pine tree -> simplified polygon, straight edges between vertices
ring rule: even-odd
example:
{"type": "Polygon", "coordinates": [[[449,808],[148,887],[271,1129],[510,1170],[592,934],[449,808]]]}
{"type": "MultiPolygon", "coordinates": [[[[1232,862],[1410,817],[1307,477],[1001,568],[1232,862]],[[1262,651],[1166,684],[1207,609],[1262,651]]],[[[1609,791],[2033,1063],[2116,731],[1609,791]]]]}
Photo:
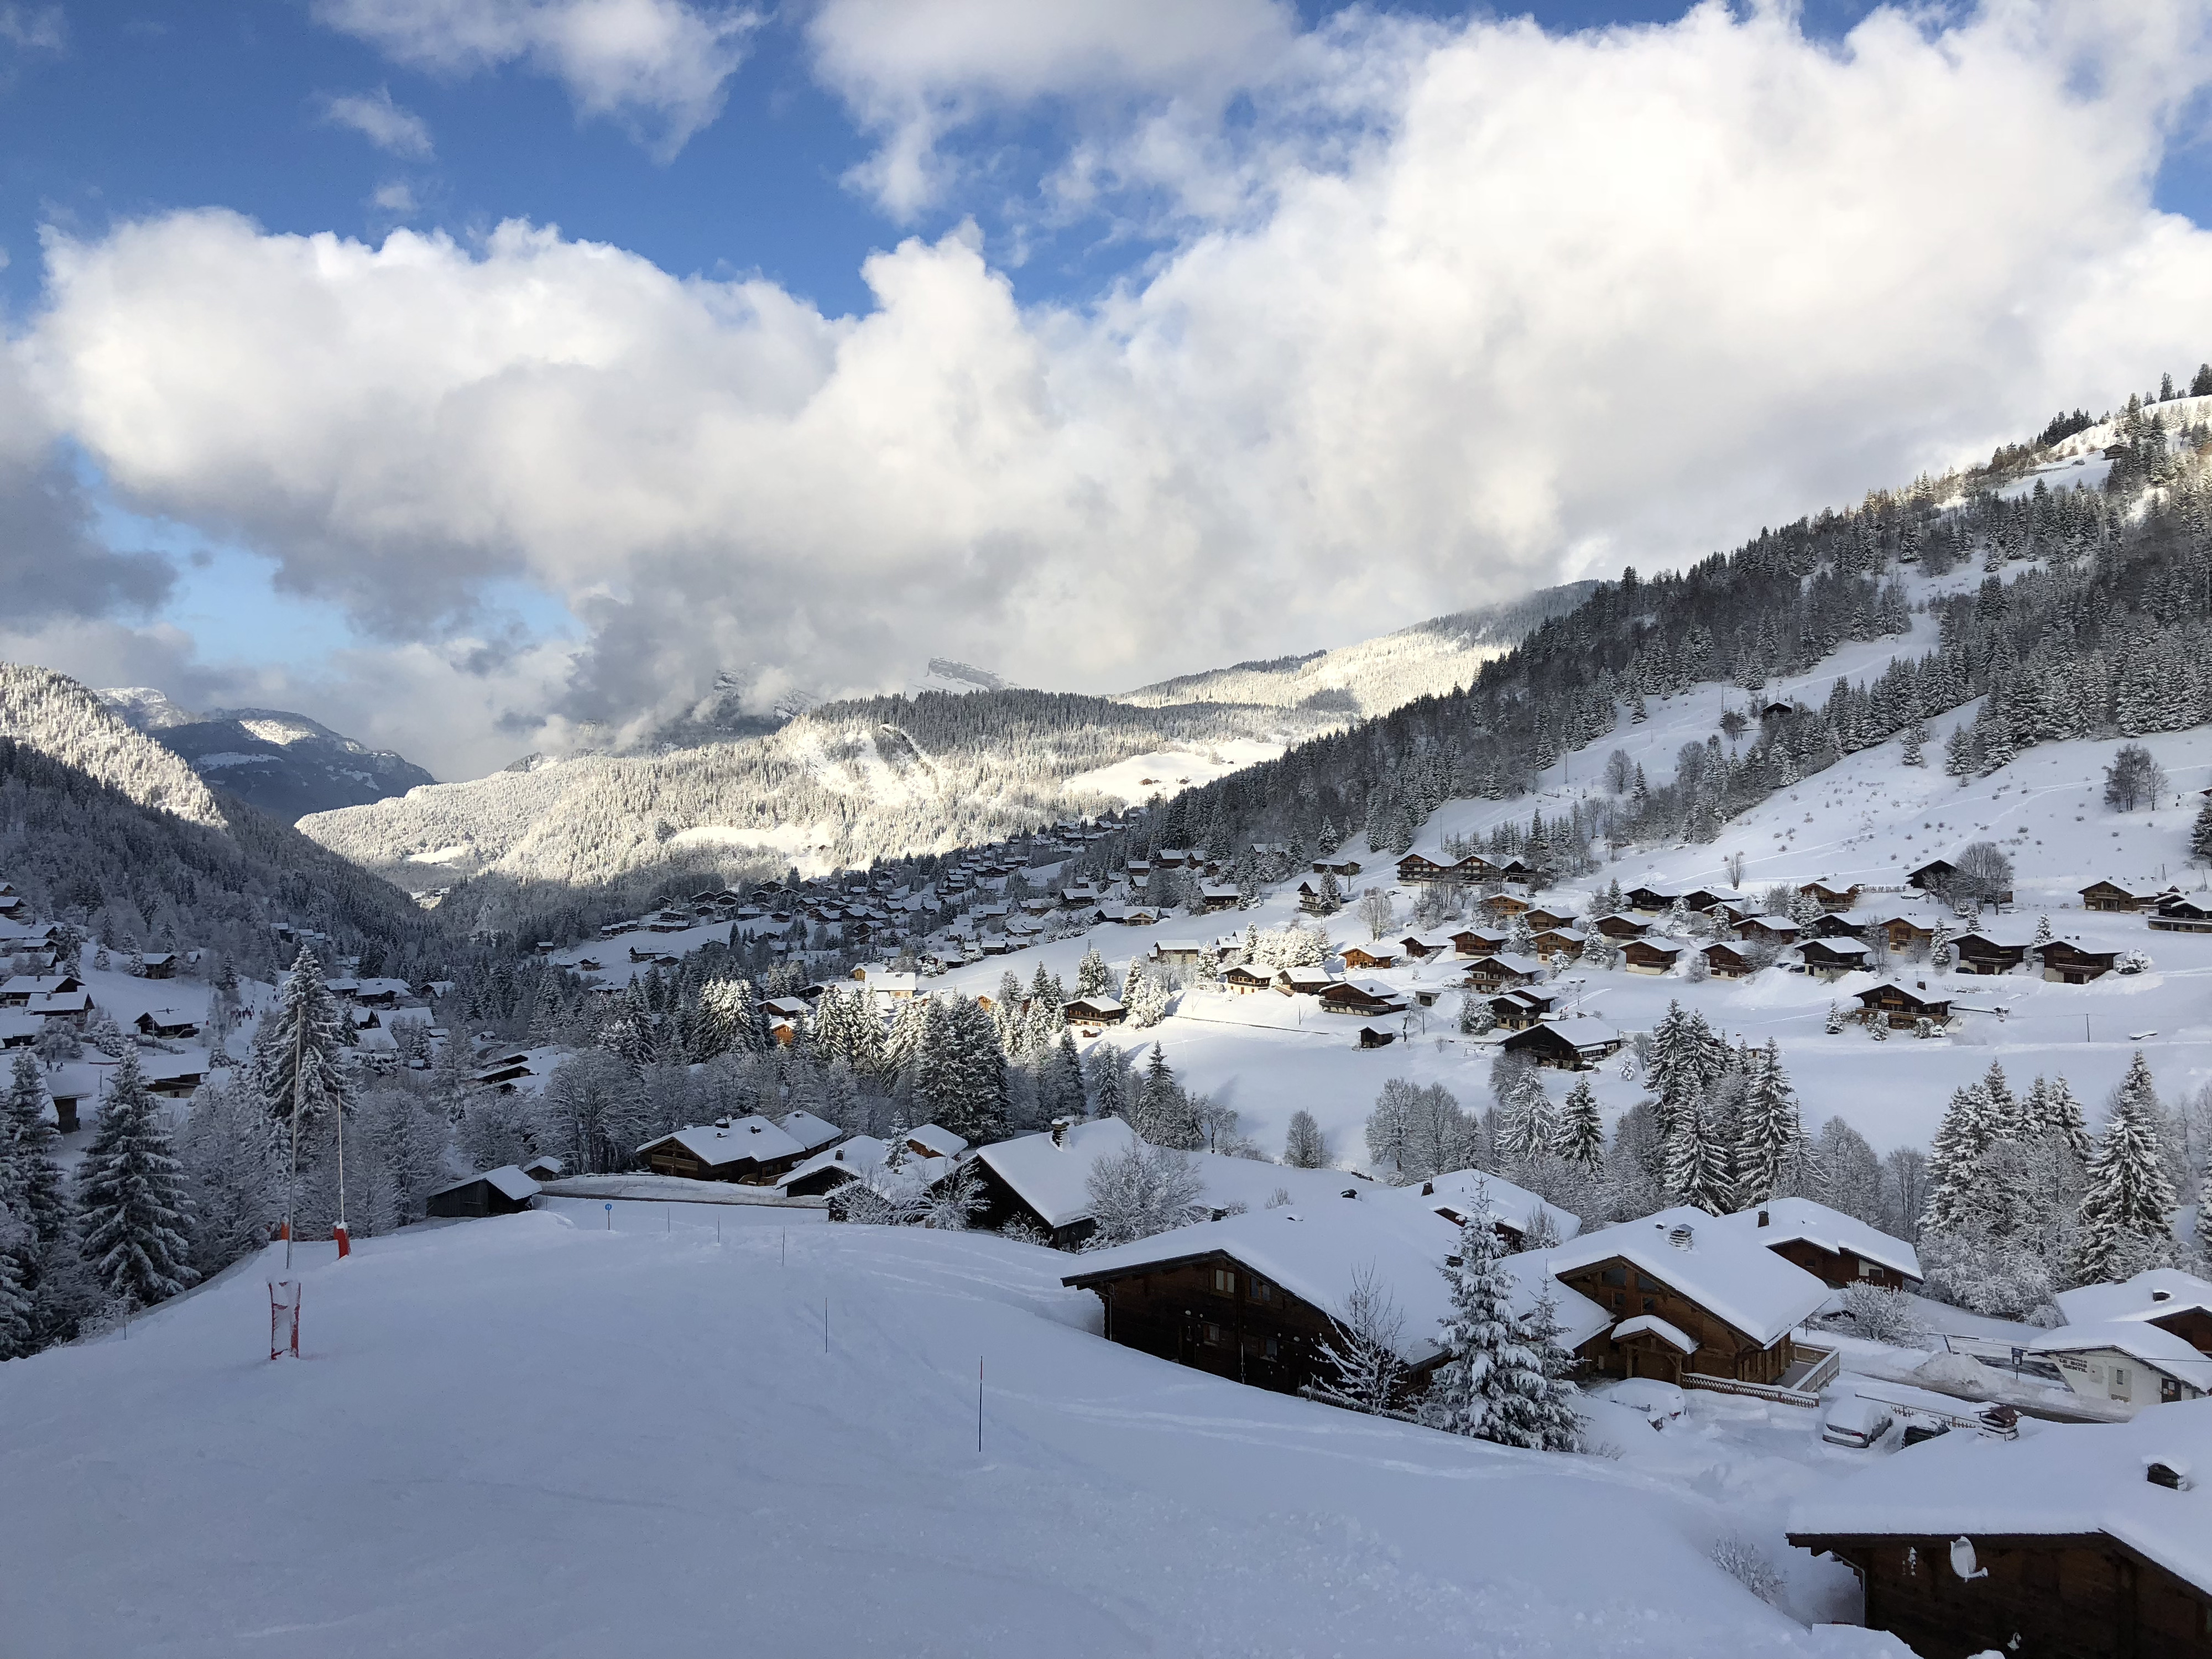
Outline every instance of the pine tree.
{"type": "Polygon", "coordinates": [[[1771,1039],[1763,1050],[1754,1051],[1747,1067],[1744,1120],[1735,1157],[1735,1188],[1734,1198],[1738,1206],[1763,1202],[1792,1190],[1804,1158],[1805,1139],[1796,1097],[1781,1063],[1778,1042],[1771,1039]]]}
{"type": "Polygon", "coordinates": [[[2212,865],[2212,798],[2208,798],[2198,811],[2191,829],[2189,844],[2191,858],[2200,864],[2212,865]]]}
{"type": "Polygon", "coordinates": [[[2172,1255],[2176,1192],[2165,1166],[2154,1082],[2142,1054],[2138,1050],[2121,1085],[2103,1136],[2088,1162],[2087,1188],[2080,1208],[2075,1270],[2084,1283],[2127,1278],[2145,1267],[2163,1264],[2172,1255]]]}
{"type": "Polygon", "coordinates": [[[764,1054],[769,1041],[756,990],[750,981],[740,978],[710,980],[700,988],[698,1019],[695,1026],[695,1058],[702,1061],[726,1053],[764,1054]]]}
{"type": "Polygon", "coordinates": [[[1726,1214],[1734,1207],[1734,1188],[1724,1139],[1716,1133],[1707,1102],[1695,1097],[1678,1109],[1664,1139],[1664,1183],[1669,1203],[1698,1206],[1715,1214],[1726,1214]]]}
{"type": "Polygon", "coordinates": [[[1094,945],[1086,950],[1078,966],[1073,1000],[1095,1000],[1107,994],[1110,982],[1110,974],[1106,962],[1094,945]]]}
{"type": "Polygon", "coordinates": [[[1934,1233],[1955,1231],[1972,1211],[1974,1175],[1979,1159],[1995,1138],[1988,1091],[1980,1082],[1956,1089],[1930,1146],[1927,1172],[1929,1194],[1921,1224],[1934,1233]]]}
{"type": "Polygon", "coordinates": [[[31,1230],[33,1255],[61,1238],[67,1229],[70,1205],[62,1172],[51,1154],[58,1135],[43,1115],[48,1097],[41,1071],[28,1049],[16,1050],[8,1091],[0,1109],[0,1197],[31,1230]]]}
{"type": "Polygon", "coordinates": [[[6,1202],[0,1202],[0,1361],[26,1357],[36,1351],[35,1303],[25,1264],[35,1245],[31,1228],[6,1202]]]}
{"type": "Polygon", "coordinates": [[[195,1095],[177,1149],[192,1209],[192,1265],[203,1278],[210,1275],[264,1244],[283,1209],[283,1141],[261,1102],[243,1087],[219,1081],[203,1086],[195,1095]]]}
{"type": "Polygon", "coordinates": [[[81,1252],[106,1295],[131,1307],[150,1306],[178,1292],[198,1278],[189,1261],[185,1204],[178,1159],[174,1158],[155,1097],[146,1085],[134,1048],[126,1050],[114,1072],[91,1146],[79,1172],[81,1252]]]}
{"type": "Polygon", "coordinates": [[[1039,1106],[1045,1117],[1079,1120],[1087,1115],[1081,1066],[1073,1035],[1063,1029],[1056,1043],[1043,1050],[1037,1068],[1039,1106]]]}
{"type": "Polygon", "coordinates": [[[1488,1437],[1502,1443],[1538,1450],[1571,1453],[1583,1450],[1581,1420],[1575,1406],[1578,1393],[1569,1377],[1576,1360],[1562,1342],[1555,1295],[1547,1278],[1531,1311],[1517,1322],[1521,1341],[1513,1364],[1501,1369],[1500,1395],[1488,1437]]]}
{"type": "Polygon", "coordinates": [[[1165,1060],[1161,1045],[1154,1043],[1130,1114],[1131,1126],[1139,1137],[1153,1145],[1183,1150],[1195,1150],[1202,1145],[1202,1137],[1191,1112],[1188,1098],[1165,1060]]]}
{"type": "Polygon", "coordinates": [[[1092,1116],[1128,1119],[1128,1094],[1124,1079],[1121,1054],[1112,1044],[1103,1042],[1097,1043],[1084,1064],[1092,1116]]]}
{"type": "Polygon", "coordinates": [[[1559,1156],[1571,1167],[1594,1180],[1601,1174],[1605,1146],[1604,1131],[1597,1102],[1587,1078],[1579,1075],[1565,1098],[1561,1109],[1557,1150],[1559,1156]]]}
{"type": "Polygon", "coordinates": [[[1448,1356],[1436,1371],[1424,1405],[1424,1419],[1445,1431],[1478,1437],[1492,1437],[1501,1401],[1530,1369],[1540,1370],[1540,1362],[1527,1350],[1523,1331],[1511,1308],[1512,1278],[1502,1267],[1503,1253],[1486,1183],[1478,1182],[1469,1212],[1461,1226],[1459,1255],[1443,1267],[1451,1302],[1450,1312],[1441,1320],[1441,1344],[1448,1356]]]}

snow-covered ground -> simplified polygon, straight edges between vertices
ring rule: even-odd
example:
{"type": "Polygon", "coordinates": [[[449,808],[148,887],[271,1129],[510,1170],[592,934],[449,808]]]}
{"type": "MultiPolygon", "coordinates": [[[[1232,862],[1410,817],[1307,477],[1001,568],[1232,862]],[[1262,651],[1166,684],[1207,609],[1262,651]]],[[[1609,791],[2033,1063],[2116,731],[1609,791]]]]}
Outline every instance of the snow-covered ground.
{"type": "Polygon", "coordinates": [[[1903,1655],[1889,1637],[1806,1623],[1851,1615],[1849,1574],[1786,1549],[1778,1528],[1788,1499],[1856,1458],[1820,1448],[1812,1413],[1715,1398],[1660,1433],[1615,1406],[1593,1408],[1597,1436],[1620,1456],[1519,1453],[1236,1386],[1104,1342],[1093,1299],[1058,1285],[1068,1258],[989,1236],[789,1224],[780,1212],[637,1206],[607,1230],[591,1209],[418,1227],[303,1267],[302,1360],[266,1360],[268,1256],[100,1341],[0,1367],[0,1648],[43,1655],[441,1654],[1341,1653],[1903,1655]],[[1752,1596],[1707,1556],[1731,1535],[1760,1548],[1787,1576],[1779,1608],[1752,1596]]]}
{"type": "Polygon", "coordinates": [[[1184,787],[1200,786],[1246,767],[1281,757],[1288,744],[1284,742],[1267,742],[1251,738],[1229,738],[1214,743],[1158,750],[1070,776],[1060,787],[1069,795],[1097,794],[1117,799],[1127,804],[1139,804],[1156,794],[1170,796],[1184,787]]]}

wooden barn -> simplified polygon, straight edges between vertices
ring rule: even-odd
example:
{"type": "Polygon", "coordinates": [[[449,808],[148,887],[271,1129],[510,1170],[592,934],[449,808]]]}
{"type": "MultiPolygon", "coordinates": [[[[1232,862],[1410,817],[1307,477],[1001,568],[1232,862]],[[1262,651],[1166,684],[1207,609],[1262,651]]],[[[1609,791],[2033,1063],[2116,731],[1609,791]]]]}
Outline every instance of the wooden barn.
{"type": "Polygon", "coordinates": [[[1853,1569],[1864,1589],[1863,1624],[1897,1637],[1925,1659],[1963,1659],[1984,1652],[2041,1659],[2204,1659],[2212,1654],[2212,1486],[2204,1482],[2203,1447],[2212,1443],[2212,1401],[2195,1401],[2143,1412],[2124,1424],[2049,1424],[2038,1434],[2004,1441],[1954,1433],[1876,1462],[1798,1500],[1788,1519],[1788,1539],[1796,1547],[1833,1555],[1853,1569]]]}
{"type": "Polygon", "coordinates": [[[1831,1289],[1819,1279],[1701,1209],[1679,1207],[1583,1235],[1547,1254],[1549,1271],[1559,1282],[1607,1310],[1615,1323],[1587,1340],[1576,1352],[1601,1376],[1652,1377],[1679,1383],[1692,1376],[1788,1387],[1811,1365],[1793,1340],[1794,1328],[1826,1302],[1831,1289]]]}
{"type": "Polygon", "coordinates": [[[1719,1224],[1735,1227],[1761,1245],[1836,1289],[1859,1283],[1892,1290],[1916,1290],[1923,1279],[1915,1249],[1909,1243],[1893,1237],[1850,1216],[1808,1199],[1783,1196],[1722,1218],[1719,1224]]]}
{"type": "Polygon", "coordinates": [[[1857,884],[1845,886],[1822,878],[1802,884],[1796,890],[1800,895],[1811,897],[1826,912],[1843,912],[1852,908],[1861,890],[1857,884]]]}
{"type": "Polygon", "coordinates": [[[641,1165],[657,1175],[751,1185],[772,1184],[806,1154],[806,1146],[769,1120],[756,1115],[683,1128],[638,1148],[635,1156],[641,1165]]]}
{"type": "Polygon", "coordinates": [[[526,1211],[539,1190],[538,1183],[516,1165],[506,1165],[453,1183],[428,1195],[425,1212],[431,1218],[480,1218],[526,1211]]]}
{"type": "Polygon", "coordinates": [[[1361,970],[1391,969],[1396,965],[1400,952],[1389,946],[1378,944],[1364,946],[1357,945],[1347,947],[1342,953],[1343,961],[1348,969],[1361,970]]]}

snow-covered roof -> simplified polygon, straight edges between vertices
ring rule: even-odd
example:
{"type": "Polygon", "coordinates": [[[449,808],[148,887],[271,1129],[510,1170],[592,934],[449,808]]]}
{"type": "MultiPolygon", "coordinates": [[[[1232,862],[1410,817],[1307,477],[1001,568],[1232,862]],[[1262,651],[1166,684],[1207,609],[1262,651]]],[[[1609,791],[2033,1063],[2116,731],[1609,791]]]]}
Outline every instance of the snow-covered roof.
{"type": "Polygon", "coordinates": [[[1552,1273],[1565,1273],[1618,1256],[1688,1297],[1762,1345],[1771,1343],[1818,1310],[1832,1292],[1821,1280],[1757,1243],[1750,1233],[1695,1207],[1677,1206],[1650,1217],[1590,1231],[1547,1252],[1552,1273]],[[1672,1240],[1677,1230],[1687,1230],[1687,1246],[1679,1248],[1672,1240]]]}
{"type": "Polygon", "coordinates": [[[1545,965],[1539,957],[1502,951],[1492,951],[1486,953],[1473,965],[1479,966],[1483,962],[1495,962],[1519,974],[1537,975],[1542,973],[1545,965]]]}
{"type": "Polygon", "coordinates": [[[1109,1117],[1068,1126],[1059,1145],[1049,1132],[1019,1137],[981,1148],[976,1158],[1011,1187],[1051,1228],[1067,1226],[1091,1215],[1091,1201],[1085,1185],[1089,1170],[1101,1159],[1126,1152],[1138,1139],[1127,1123],[1119,1118],[1109,1117]]]}
{"type": "Polygon", "coordinates": [[[826,1146],[842,1137],[845,1132],[835,1125],[801,1109],[787,1114],[781,1121],[781,1127],[799,1145],[810,1152],[826,1146]]]}
{"type": "MultiPolygon", "coordinates": [[[[1223,1252],[1334,1319],[1342,1317],[1356,1277],[1368,1271],[1395,1298],[1404,1320],[1398,1352],[1409,1364],[1425,1364],[1441,1352],[1437,1333],[1451,1304],[1443,1263],[1458,1249],[1459,1229],[1419,1208],[1346,1200],[1340,1195],[1258,1210],[1170,1231],[1085,1256],[1065,1283],[1223,1252]]],[[[1551,1285],[1565,1343],[1571,1348],[1608,1324],[1610,1315],[1576,1292],[1551,1285]]],[[[1516,1311],[1530,1310],[1547,1283],[1540,1264],[1518,1256],[1507,1261],[1516,1311]]]]}
{"type": "Polygon", "coordinates": [[[1472,1212],[1478,1185],[1486,1189],[1495,1218],[1526,1236],[1534,1231],[1538,1212],[1549,1214],[1556,1237],[1563,1242],[1575,1237],[1582,1229],[1581,1218],[1494,1174],[1471,1169],[1437,1175],[1430,1180],[1401,1188],[1390,1188],[1379,1196],[1433,1211],[1449,1209],[1459,1216],[1472,1212]]]}
{"type": "Polygon", "coordinates": [[[470,1186],[479,1181],[487,1182],[509,1200],[520,1202],[538,1194],[541,1189],[538,1183],[516,1165],[509,1164],[467,1176],[447,1184],[431,1194],[435,1196],[470,1186]]]}
{"type": "Polygon", "coordinates": [[[872,1136],[855,1135],[832,1147],[818,1152],[791,1170],[778,1183],[780,1190],[824,1169],[834,1168],[850,1171],[856,1176],[882,1166],[890,1149],[887,1142],[872,1136]]]}
{"type": "Polygon", "coordinates": [[[2067,1324],[2086,1324],[2117,1320],[2154,1320],[2192,1309],[2212,1312],[2212,1283],[2180,1269],[2162,1267],[2146,1270],[2123,1282],[2090,1285],[2057,1293],[2053,1299],[2067,1324]]]}
{"type": "Polygon", "coordinates": [[[1718,1225],[1736,1227],[1770,1249],[1790,1242],[1807,1241],[1836,1254],[1847,1252],[1918,1280],[1923,1277],[1914,1248],[1853,1217],[1802,1197],[1782,1197],[1719,1218],[1718,1225]]]}
{"type": "Polygon", "coordinates": [[[2041,1334],[2027,1345],[2030,1352],[2041,1353],[2117,1352],[2185,1382],[2203,1393],[2212,1393],[2212,1356],[2205,1356],[2186,1340],[2158,1326],[2137,1320],[2118,1320],[2063,1327],[2041,1334]]]}
{"type": "Polygon", "coordinates": [[[1961,1433],[1942,1436],[1905,1455],[1881,1460],[1803,1498],[1790,1511],[1788,1530],[1794,1535],[1936,1537],[2106,1534],[2207,1593],[2212,1588],[2212,1399],[2162,1405],[2117,1425],[2048,1425],[2038,1433],[2010,1441],[1961,1433]],[[2148,1478],[2154,1462],[2182,1477],[2178,1490],[2148,1478]]]}
{"type": "Polygon", "coordinates": [[[904,1134],[908,1141],[926,1147],[931,1155],[942,1158],[952,1158],[965,1151],[969,1144],[965,1138],[932,1122],[909,1128],[904,1134]]]}
{"type": "Polygon", "coordinates": [[[637,1148],[638,1156],[672,1141],[710,1168],[748,1159],[763,1163],[799,1155],[805,1150],[798,1140],[766,1118],[754,1115],[732,1121],[726,1127],[714,1125],[686,1127],[637,1148]]]}
{"type": "Polygon", "coordinates": [[[1616,1341],[1641,1334],[1655,1334],[1685,1355],[1693,1354],[1700,1345],[1674,1324],[1655,1315],[1640,1315],[1621,1322],[1613,1328],[1610,1335],[1616,1341]]]}

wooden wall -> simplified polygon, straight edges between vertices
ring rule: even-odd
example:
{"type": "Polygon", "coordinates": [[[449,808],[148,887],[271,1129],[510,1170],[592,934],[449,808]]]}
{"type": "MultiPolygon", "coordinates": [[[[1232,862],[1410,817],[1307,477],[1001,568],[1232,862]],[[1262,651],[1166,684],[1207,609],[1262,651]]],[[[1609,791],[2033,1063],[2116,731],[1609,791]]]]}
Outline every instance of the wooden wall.
{"type": "MultiPolygon", "coordinates": [[[[1787,1334],[1766,1349],[1686,1297],[1617,1256],[1559,1276],[1561,1282],[1590,1298],[1620,1321],[1650,1313],[1670,1322],[1700,1345],[1683,1363],[1683,1369],[1700,1374],[1764,1383],[1777,1382],[1794,1361],[1794,1344],[1787,1334]]],[[[1584,1344],[1579,1353],[1602,1375],[1624,1376],[1626,1356],[1602,1332],[1584,1344]]]]}
{"type": "Polygon", "coordinates": [[[1905,1288],[1905,1276],[1896,1269],[1873,1263],[1864,1264],[1873,1271],[1862,1276],[1862,1259],[1856,1255],[1831,1251],[1808,1240],[1798,1239],[1770,1247],[1773,1252],[1838,1288],[1857,1283],[1898,1291],[1905,1288]]]}
{"type": "Polygon", "coordinates": [[[1806,1549],[1831,1551],[1854,1566],[1865,1587],[1865,1625],[1896,1635],[1925,1659],[1963,1659],[1991,1650],[2027,1659],[2198,1659],[2212,1655],[2212,1593],[2200,1590],[2103,1534],[2057,1537],[1973,1538],[1977,1565],[1988,1577],[1962,1580],[1950,1562],[1951,1539],[1938,1537],[1829,1538],[1792,1534],[1791,1541],[1806,1549]]]}

